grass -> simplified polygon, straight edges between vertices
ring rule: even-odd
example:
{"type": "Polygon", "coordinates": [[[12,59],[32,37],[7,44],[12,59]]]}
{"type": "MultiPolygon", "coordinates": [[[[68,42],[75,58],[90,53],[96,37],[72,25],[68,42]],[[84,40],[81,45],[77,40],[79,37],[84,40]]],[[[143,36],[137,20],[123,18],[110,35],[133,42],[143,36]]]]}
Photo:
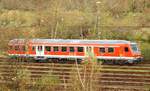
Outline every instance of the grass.
{"type": "Polygon", "coordinates": [[[76,61],[76,69],[72,69],[72,72],[75,72],[71,74],[71,84],[72,82],[70,89],[72,89],[72,91],[98,91],[98,88],[95,86],[98,85],[100,86],[97,81],[94,80],[98,80],[98,79],[100,75],[98,73],[100,72],[101,68],[101,63],[97,63],[96,61],[97,61],[94,57],[90,56],[88,56],[92,59],[87,58],[89,59],[85,59],[87,60],[86,63],[83,64],[83,68],[81,69],[79,69],[79,67],[76,61]],[[82,72],[82,76],[81,74],[82,72]]]}
{"type": "Polygon", "coordinates": [[[0,52],[0,57],[7,57],[8,56],[7,52],[1,51],[0,52]]]}
{"type": "Polygon", "coordinates": [[[7,63],[7,62],[3,65],[7,64],[5,65],[9,64],[10,66],[6,68],[10,69],[8,70],[13,72],[10,73],[11,76],[0,75],[0,79],[7,82],[9,79],[10,84],[4,84],[0,85],[0,91],[55,91],[55,89],[58,85],[60,81],[58,77],[56,76],[52,76],[54,75],[50,73],[48,74],[42,75],[42,77],[40,77],[36,80],[30,80],[32,79],[31,76],[32,73],[28,69],[23,66],[22,62],[12,63],[7,63]]]}
{"type": "Polygon", "coordinates": [[[35,91],[55,91],[55,90],[58,86],[58,85],[60,82],[59,78],[57,76],[53,76],[53,74],[49,73],[44,75],[41,77],[41,78],[35,81],[35,85],[34,86],[38,89],[35,91]]]}

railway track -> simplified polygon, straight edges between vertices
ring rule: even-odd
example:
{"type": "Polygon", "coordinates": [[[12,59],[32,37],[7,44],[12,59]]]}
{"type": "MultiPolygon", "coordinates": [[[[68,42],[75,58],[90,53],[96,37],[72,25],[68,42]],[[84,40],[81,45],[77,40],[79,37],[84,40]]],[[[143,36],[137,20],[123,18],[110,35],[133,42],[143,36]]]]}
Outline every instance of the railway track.
{"type": "MultiPolygon", "coordinates": [[[[150,87],[150,64],[146,64],[142,63],[144,64],[139,64],[130,66],[124,65],[125,66],[113,65],[104,65],[100,66],[101,68],[97,74],[96,72],[97,77],[96,81],[99,83],[95,86],[101,90],[99,91],[149,91],[150,87]]],[[[68,64],[50,63],[45,63],[21,62],[9,62],[13,60],[4,59],[6,58],[1,59],[0,57],[0,71],[2,76],[11,78],[15,77],[12,75],[14,75],[12,69],[15,69],[17,66],[22,68],[24,69],[28,69],[31,73],[31,80],[35,80],[44,75],[44,74],[48,74],[50,71],[52,74],[52,75],[59,78],[61,82],[60,85],[63,86],[65,86],[64,85],[69,87],[72,82],[71,76],[72,77],[75,71],[76,72],[77,68],[76,64],[68,64]],[[14,65],[16,66],[12,66],[12,64],[14,65]]],[[[84,66],[80,64],[79,64],[78,66],[79,68],[79,72],[84,66]]],[[[82,77],[84,75],[81,70],[80,74],[81,74],[82,77]]],[[[4,80],[2,78],[0,82],[4,82],[4,80]]],[[[10,79],[7,79],[8,83],[10,79]]]]}

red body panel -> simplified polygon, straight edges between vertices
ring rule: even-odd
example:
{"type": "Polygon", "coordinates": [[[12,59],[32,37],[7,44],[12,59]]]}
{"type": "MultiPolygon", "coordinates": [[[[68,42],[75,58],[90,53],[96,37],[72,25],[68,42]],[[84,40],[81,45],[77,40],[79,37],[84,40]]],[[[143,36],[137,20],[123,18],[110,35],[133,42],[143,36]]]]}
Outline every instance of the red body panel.
{"type": "Polygon", "coordinates": [[[32,50],[32,46],[28,46],[28,52],[27,53],[32,55],[36,55],[36,51],[34,50],[32,50]]]}

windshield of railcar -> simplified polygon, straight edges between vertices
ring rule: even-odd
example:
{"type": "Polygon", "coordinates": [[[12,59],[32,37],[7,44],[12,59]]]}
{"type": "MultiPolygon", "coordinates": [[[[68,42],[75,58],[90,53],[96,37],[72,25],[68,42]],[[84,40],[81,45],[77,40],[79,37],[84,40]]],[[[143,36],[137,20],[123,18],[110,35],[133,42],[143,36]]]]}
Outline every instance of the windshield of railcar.
{"type": "Polygon", "coordinates": [[[139,52],[139,50],[137,44],[131,44],[132,51],[135,52],[139,52]]]}

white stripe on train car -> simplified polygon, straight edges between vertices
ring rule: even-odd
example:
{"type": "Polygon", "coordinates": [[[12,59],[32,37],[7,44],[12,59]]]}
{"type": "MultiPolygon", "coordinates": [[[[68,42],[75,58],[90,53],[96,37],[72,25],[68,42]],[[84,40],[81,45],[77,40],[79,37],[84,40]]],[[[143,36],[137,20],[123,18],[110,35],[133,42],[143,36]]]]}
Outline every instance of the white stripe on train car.
{"type": "Polygon", "coordinates": [[[27,56],[27,54],[7,54],[10,56],[27,56]]]}
{"type": "MultiPolygon", "coordinates": [[[[61,55],[44,55],[45,58],[86,58],[88,56],[75,56],[61,55]]],[[[98,59],[118,59],[116,60],[123,59],[127,60],[130,59],[134,59],[134,57],[125,57],[121,56],[123,57],[113,56],[97,56],[98,59]]],[[[29,55],[35,57],[37,56],[35,55],[29,55]]]]}
{"type": "MultiPolygon", "coordinates": [[[[120,56],[97,56],[98,59],[109,59],[107,60],[112,59],[119,60],[123,59],[127,60],[132,59],[136,59],[134,57],[130,57],[120,56]]],[[[42,57],[47,58],[85,58],[88,56],[76,56],[62,55],[45,55],[42,57]]],[[[22,56],[35,57],[33,58],[39,57],[37,55],[33,55],[19,54],[8,54],[12,56],[14,55],[17,56],[22,56]]]]}
{"type": "Polygon", "coordinates": [[[121,57],[115,56],[97,56],[98,59],[119,59],[117,60],[122,59],[128,60],[129,59],[134,59],[134,57],[129,57],[119,56],[121,57]]]}

